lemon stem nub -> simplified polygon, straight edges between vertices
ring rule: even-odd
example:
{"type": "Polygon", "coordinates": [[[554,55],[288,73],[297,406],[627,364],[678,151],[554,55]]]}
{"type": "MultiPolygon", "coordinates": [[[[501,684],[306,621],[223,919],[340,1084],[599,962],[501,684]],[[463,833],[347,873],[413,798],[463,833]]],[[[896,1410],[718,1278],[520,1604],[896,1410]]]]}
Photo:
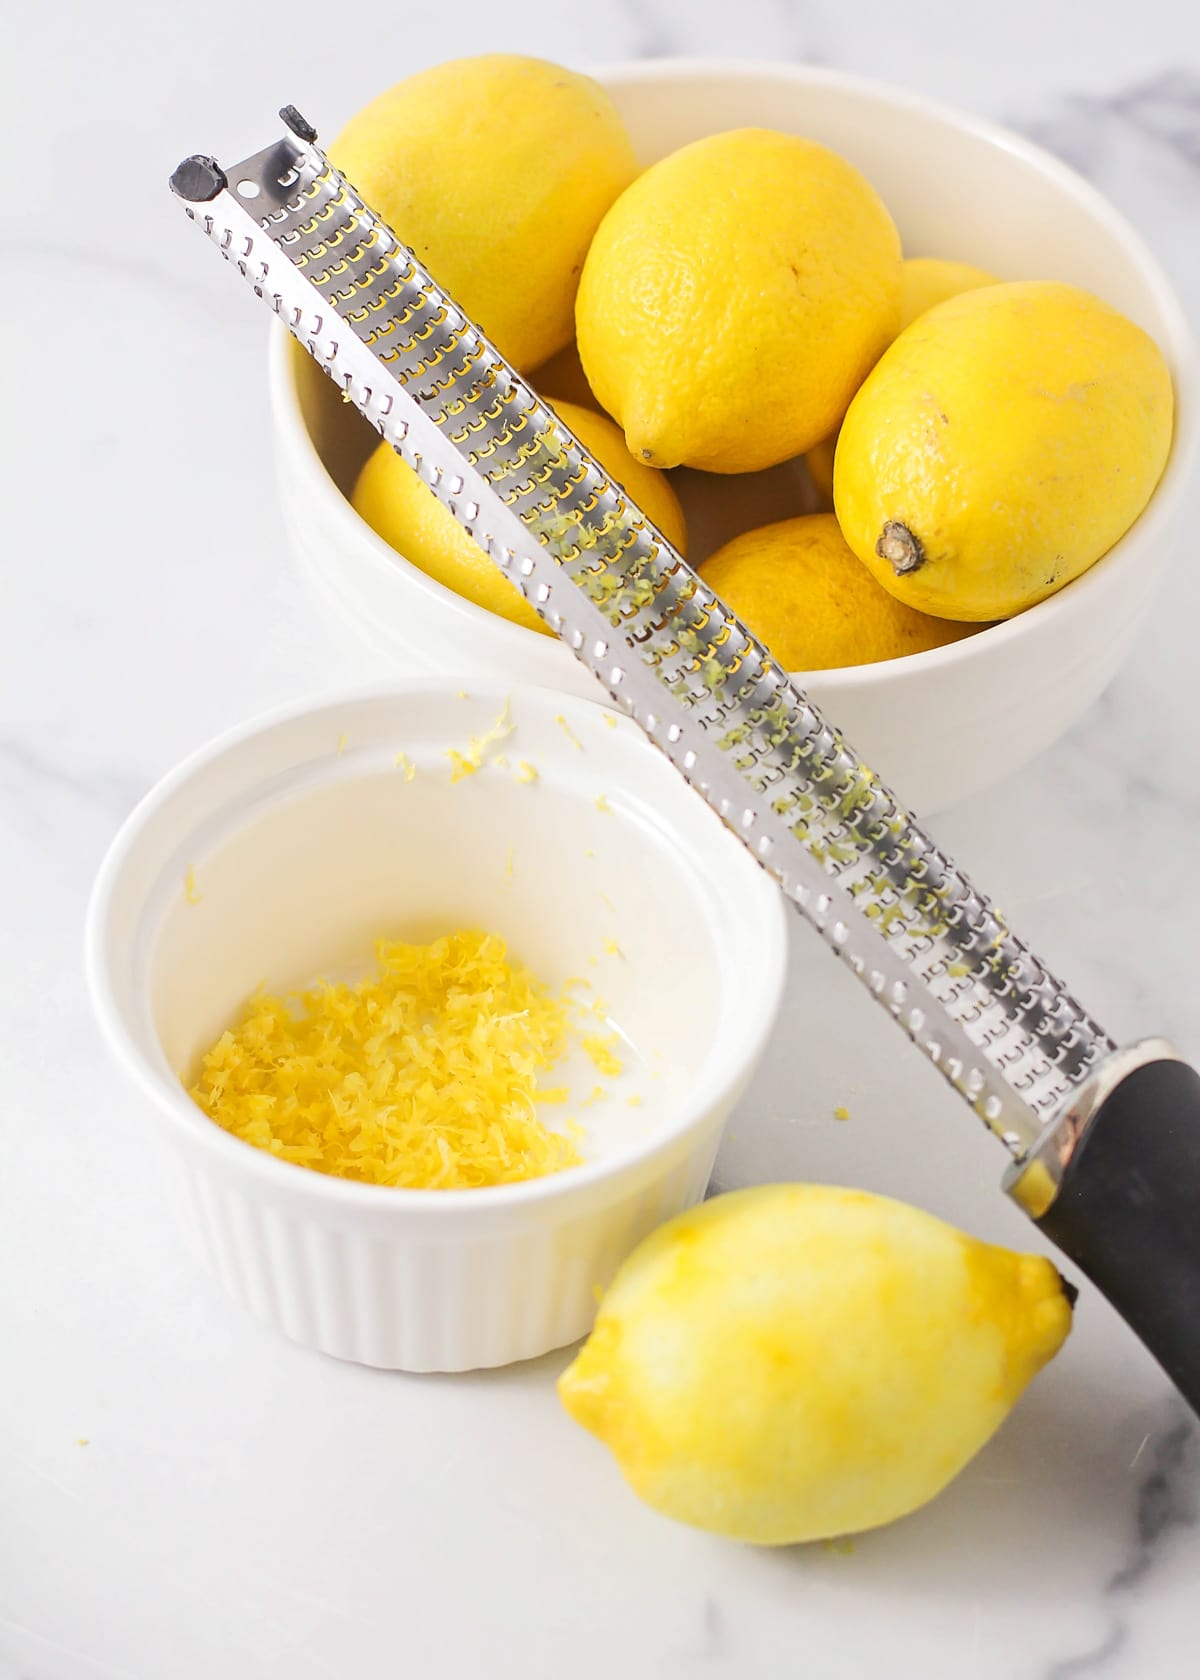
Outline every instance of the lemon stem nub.
{"type": "Polygon", "coordinates": [[[875,547],[876,554],[890,563],[898,577],[919,569],[925,563],[925,555],[920,541],[902,522],[888,520],[885,524],[875,547]]]}
{"type": "Polygon", "coordinates": [[[1060,1273],[1058,1275],[1062,1293],[1067,1302],[1069,1308],[1073,1310],[1079,1297],[1080,1292],[1078,1287],[1060,1273]]]}

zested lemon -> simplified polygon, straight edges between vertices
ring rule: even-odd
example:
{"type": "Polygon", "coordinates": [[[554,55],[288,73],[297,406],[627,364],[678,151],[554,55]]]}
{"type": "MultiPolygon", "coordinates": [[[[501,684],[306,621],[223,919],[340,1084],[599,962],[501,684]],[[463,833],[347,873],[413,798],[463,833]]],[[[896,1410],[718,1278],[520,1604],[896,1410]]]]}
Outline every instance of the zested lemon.
{"type": "Polygon", "coordinates": [[[662,1226],[628,1258],[602,1302],[592,1335],[558,1384],[567,1412],[609,1446],[633,1489],[655,1509],[686,1523],[746,1541],[777,1545],[843,1535],[892,1521],[932,1499],[989,1439],[1038,1370],[1057,1352],[1071,1327],[1071,1295],[1049,1260],[979,1243],[919,1210],[862,1191],[781,1183],[718,1197],[662,1226]]]}
{"type": "Polygon", "coordinates": [[[576,309],[578,347],[588,383],[604,408],[620,422],[632,455],[660,467],[687,465],[726,473],[759,470],[797,455],[834,429],[863,376],[898,329],[900,302],[900,246],[895,226],[876,192],[852,165],[820,145],[793,135],[745,128],[693,142],[648,169],[617,200],[599,227],[585,263],[576,309]]]}

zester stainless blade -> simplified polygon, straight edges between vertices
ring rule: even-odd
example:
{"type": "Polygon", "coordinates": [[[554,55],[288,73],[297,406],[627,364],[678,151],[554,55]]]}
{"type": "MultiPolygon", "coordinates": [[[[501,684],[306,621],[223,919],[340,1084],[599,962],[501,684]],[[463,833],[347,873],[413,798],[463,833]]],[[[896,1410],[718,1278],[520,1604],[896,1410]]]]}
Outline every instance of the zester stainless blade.
{"type": "Polygon", "coordinates": [[[286,106],[287,136],[227,171],[201,156],[183,162],[170,182],[194,219],[354,404],[417,472],[548,623],[761,862],[822,936],[1019,1159],[1113,1044],[751,635],[470,321],[315,145],[315,131],[286,106]]]}

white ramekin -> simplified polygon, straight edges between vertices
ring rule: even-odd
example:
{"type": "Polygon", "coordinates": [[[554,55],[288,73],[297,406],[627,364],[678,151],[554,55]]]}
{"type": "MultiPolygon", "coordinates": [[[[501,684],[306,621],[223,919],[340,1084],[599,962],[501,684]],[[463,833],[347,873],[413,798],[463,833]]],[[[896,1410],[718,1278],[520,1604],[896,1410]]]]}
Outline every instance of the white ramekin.
{"type": "MultiPolygon", "coordinates": [[[[296,1340],[341,1358],[414,1371],[483,1368],[537,1355],[578,1338],[590,1325],[597,1289],[647,1231],[703,1195],[724,1123],[758,1061],[779,1007],[785,963],[784,907],[777,888],[634,727],[591,702],[549,691],[402,686],[287,709],[228,733],[168,775],[127,820],[102,867],[90,906],[86,956],[94,1004],[107,1041],[137,1089],[176,1204],[215,1274],[245,1307],[296,1340]],[[496,931],[549,983],[585,976],[628,1043],[625,1071],[581,1117],[588,1130],[585,1165],[550,1178],[485,1191],[399,1191],[340,1180],[277,1160],[222,1131],[187,1096],[182,1079],[260,983],[282,988],[368,963],[375,936],[423,938],[472,924],[496,931]],[[508,759],[452,784],[447,754],[486,730],[509,700],[514,733],[494,750],[508,759]],[[520,760],[536,766],[536,783],[517,780],[520,760]],[[402,752],[418,767],[411,780],[395,761],[402,752]]],[[[566,1074],[589,1095],[599,1076],[584,1058],[566,1074]]]]}
{"type": "MultiPolygon", "coordinates": [[[[832,146],[859,166],[879,189],[897,221],[908,253],[965,259],[1007,278],[1057,278],[1088,288],[1122,309],[1154,335],[1173,369],[1179,419],[1172,457],[1149,510],[1103,560],[1062,592],[1018,617],[953,645],[881,664],[798,675],[809,692],[878,772],[919,812],[944,807],[992,785],[1055,741],[1085,712],[1125,659],[1156,595],[1171,548],[1196,442],[1197,361],[1190,328],[1168,281],[1139,236],[1102,196],[1063,163],[1008,131],[918,96],[842,73],[782,64],[657,61],[601,71],[647,164],[695,137],[752,124],[803,133],[832,146]]],[[[270,381],[283,512],[299,571],[331,626],[339,626],[386,671],[478,672],[482,680],[539,682],[594,696],[597,684],[563,646],[489,614],[435,583],[389,548],[354,512],[345,497],[375,436],[279,328],[271,348],[270,381]]],[[[704,557],[704,532],[696,528],[693,556],[704,557]]],[[[746,525],[782,516],[776,504],[746,525]]]]}

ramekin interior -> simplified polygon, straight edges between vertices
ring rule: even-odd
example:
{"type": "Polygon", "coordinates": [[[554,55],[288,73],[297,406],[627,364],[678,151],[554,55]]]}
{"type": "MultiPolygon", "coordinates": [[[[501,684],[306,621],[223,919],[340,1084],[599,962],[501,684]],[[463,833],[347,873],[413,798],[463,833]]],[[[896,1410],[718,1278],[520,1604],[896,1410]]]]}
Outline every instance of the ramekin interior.
{"type": "MultiPolygon", "coordinates": [[[[139,807],[116,842],[95,890],[89,934],[91,979],[104,1030],[166,1120],[211,1149],[240,1152],[239,1168],[303,1177],[318,1195],[429,1197],[325,1178],[250,1149],[205,1118],[183,1089],[199,1058],[260,984],[286,990],[318,977],[349,978],[367,968],[376,936],[425,939],[459,926],[501,932],[516,955],[554,987],[575,976],[582,1000],[596,1000],[595,1030],[617,1033],[624,1073],[606,1078],[577,1050],[563,1072],[573,1101],[545,1116],[576,1114],[586,1128],[585,1164],[562,1181],[600,1177],[678,1136],[740,1084],[765,1042],[782,987],[785,937],[778,890],[634,727],[593,704],[538,690],[460,693],[448,686],[381,690],[347,700],[297,707],[235,731],[181,766],[139,807]],[[509,761],[452,783],[450,754],[487,730],[508,706],[515,731],[491,750],[509,761]],[[522,761],[536,768],[536,782],[517,779],[522,761]],[[403,752],[416,768],[411,780],[396,759],[403,752]]],[[[544,1192],[558,1180],[488,1191],[437,1193],[437,1203],[544,1192]]]]}

